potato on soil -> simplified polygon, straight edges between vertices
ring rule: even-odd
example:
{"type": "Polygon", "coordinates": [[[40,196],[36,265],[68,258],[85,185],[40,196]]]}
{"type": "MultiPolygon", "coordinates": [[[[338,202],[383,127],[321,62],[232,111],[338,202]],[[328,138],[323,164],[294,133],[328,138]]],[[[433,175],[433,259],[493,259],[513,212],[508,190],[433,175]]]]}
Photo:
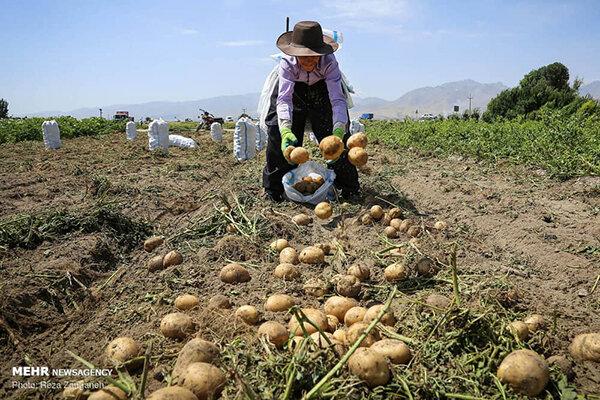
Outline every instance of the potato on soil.
{"type": "Polygon", "coordinates": [[[323,334],[322,334],[318,331],[311,334],[310,337],[318,348],[324,349],[330,347],[334,345],[333,335],[331,333],[327,332],[323,332],[323,334]]]}
{"type": "Polygon", "coordinates": [[[311,278],[307,280],[303,286],[303,290],[307,295],[318,298],[323,297],[329,292],[330,288],[328,283],[318,278],[311,278]]]}
{"type": "MultiPolygon", "coordinates": [[[[365,332],[369,325],[363,322],[357,322],[348,328],[346,335],[347,342],[350,346],[357,341],[358,338],[365,332]]],[[[379,334],[374,328],[365,338],[361,343],[359,347],[370,347],[374,343],[380,339],[379,334]]]]}
{"type": "MultiPolygon", "coordinates": [[[[380,311],[381,311],[385,305],[379,304],[371,307],[367,310],[363,318],[363,322],[367,324],[376,319],[380,311]]],[[[384,314],[380,320],[383,325],[391,326],[395,325],[397,321],[392,311],[388,310],[384,314]]]]}
{"type": "Polygon", "coordinates": [[[286,239],[277,239],[270,244],[270,248],[275,251],[280,252],[284,249],[290,245],[286,239]]]}
{"type": "Polygon", "coordinates": [[[504,358],[497,370],[497,375],[500,381],[509,385],[516,392],[532,397],[537,395],[542,392],[549,380],[549,369],[545,360],[535,352],[527,349],[523,349],[514,351],[504,358]]]}
{"type": "Polygon", "coordinates": [[[283,249],[280,253],[279,259],[281,264],[298,264],[299,260],[297,251],[293,248],[292,247],[288,247],[283,249]]]}
{"type": "Polygon", "coordinates": [[[397,218],[395,218],[390,221],[389,226],[392,227],[398,231],[400,231],[400,227],[402,223],[402,220],[397,218]]]}
{"type": "Polygon", "coordinates": [[[199,298],[196,296],[189,294],[184,294],[179,296],[175,299],[174,304],[176,308],[183,311],[188,310],[195,307],[199,305],[199,298]]]}
{"type": "Polygon", "coordinates": [[[409,227],[413,225],[413,223],[411,220],[405,219],[400,223],[399,232],[407,232],[409,228],[409,227]]]}
{"type": "Polygon", "coordinates": [[[301,213],[296,215],[292,218],[292,221],[296,224],[300,226],[304,226],[308,225],[312,222],[312,218],[309,216],[305,214],[301,213]]]}
{"type": "Polygon", "coordinates": [[[525,322],[516,320],[507,325],[510,332],[521,340],[526,340],[529,335],[529,330],[527,325],[525,322]]]}
{"type": "Polygon", "coordinates": [[[451,300],[447,297],[443,295],[437,294],[433,293],[435,294],[431,294],[425,299],[425,303],[429,306],[435,309],[439,309],[444,310],[450,307],[452,303],[452,300],[451,300]]]}
{"type": "Polygon", "coordinates": [[[398,233],[396,229],[395,228],[391,226],[387,226],[384,230],[384,234],[386,237],[391,239],[396,238],[398,237],[398,233]]]}
{"type": "Polygon", "coordinates": [[[446,229],[447,228],[447,224],[445,221],[439,220],[434,223],[434,229],[439,230],[437,231],[442,231],[446,229]]]}
{"type": "Polygon", "coordinates": [[[574,338],[569,348],[570,353],[573,358],[579,361],[591,361],[600,362],[600,333],[587,333],[578,335],[574,338]]]}
{"type": "Polygon", "coordinates": [[[367,310],[365,307],[357,306],[353,307],[347,311],[344,318],[344,322],[347,327],[349,327],[356,323],[361,322],[362,322],[367,310]]]}
{"type": "Polygon", "coordinates": [[[274,273],[275,276],[286,281],[293,280],[299,277],[300,273],[296,267],[296,266],[290,263],[281,263],[275,268],[274,273]]]}
{"type": "Polygon", "coordinates": [[[242,319],[245,323],[250,325],[254,325],[258,322],[259,318],[259,313],[256,308],[250,305],[243,305],[236,310],[235,314],[238,318],[242,319]]]}
{"type": "Polygon", "coordinates": [[[367,147],[368,141],[366,134],[362,133],[361,131],[350,136],[347,141],[347,147],[350,149],[357,147],[363,148],[363,149],[367,147]]]}
{"type": "Polygon", "coordinates": [[[377,205],[373,205],[375,206],[372,206],[369,212],[369,214],[373,219],[374,220],[380,220],[383,216],[384,212],[381,206],[377,205]]]}
{"type": "Polygon", "coordinates": [[[179,312],[175,312],[166,315],[162,318],[160,326],[160,330],[163,335],[168,338],[173,338],[178,339],[185,338],[188,334],[192,333],[194,327],[192,319],[187,315],[179,312]]]}
{"type": "Polygon", "coordinates": [[[386,360],[384,356],[377,352],[366,348],[359,348],[349,359],[348,366],[351,373],[364,381],[370,387],[374,387],[387,384],[390,378],[390,371],[386,360]]]}
{"type": "Polygon", "coordinates": [[[166,268],[177,265],[181,264],[183,261],[183,257],[180,252],[176,250],[172,250],[164,256],[163,263],[163,267],[166,268]]]}
{"type": "Polygon", "coordinates": [[[288,146],[284,151],[284,157],[287,161],[291,163],[291,154],[295,148],[294,146],[288,146]]]}
{"type": "Polygon", "coordinates": [[[163,243],[164,243],[164,238],[160,236],[154,236],[149,238],[144,241],[144,249],[147,253],[152,251],[163,243]]]}
{"type": "Polygon", "coordinates": [[[301,324],[297,319],[295,315],[290,319],[288,326],[291,333],[296,336],[302,336],[303,332],[302,325],[308,334],[311,334],[319,330],[312,324],[317,326],[321,331],[326,331],[328,327],[328,323],[327,316],[321,311],[317,309],[309,308],[300,309],[304,315],[313,323],[303,320],[301,324]]]}
{"type": "Polygon", "coordinates": [[[401,219],[403,215],[402,211],[400,208],[394,207],[388,211],[388,213],[391,219],[401,219]]]}
{"type": "Polygon", "coordinates": [[[303,263],[310,264],[320,264],[324,262],[324,254],[323,250],[315,246],[308,246],[302,250],[299,256],[299,261],[303,263]]]}
{"type": "Polygon", "coordinates": [[[406,251],[405,249],[400,247],[398,247],[391,249],[387,254],[388,256],[393,257],[405,257],[406,253],[406,251]]]}
{"type": "Polygon", "coordinates": [[[408,272],[405,266],[402,262],[396,262],[386,267],[384,271],[384,276],[387,282],[397,282],[406,279],[408,275],[408,272]]]}
{"type": "Polygon", "coordinates": [[[145,400],[199,400],[193,392],[186,388],[179,386],[170,386],[158,390],[150,394],[145,400]]]}
{"type": "Polygon", "coordinates": [[[142,348],[140,344],[131,337],[118,337],[110,342],[107,347],[105,353],[107,358],[115,365],[121,365],[137,357],[141,354],[142,348]]]}
{"type": "Polygon", "coordinates": [[[389,226],[392,219],[389,215],[389,213],[384,213],[384,214],[380,221],[383,226],[389,226]]]}
{"type": "Polygon", "coordinates": [[[349,267],[347,271],[347,275],[351,275],[356,277],[356,278],[362,282],[368,280],[370,276],[370,269],[368,266],[361,264],[354,264],[349,267]]]}
{"type": "Polygon", "coordinates": [[[214,343],[198,338],[194,338],[187,342],[180,351],[177,358],[173,371],[172,376],[175,380],[179,380],[186,369],[190,364],[198,362],[213,363],[219,356],[219,349],[214,343]]]}
{"type": "Polygon", "coordinates": [[[338,296],[333,296],[326,300],[323,307],[326,314],[330,314],[336,316],[339,321],[344,321],[345,315],[350,308],[358,306],[358,302],[354,299],[346,297],[338,296]]]}
{"type": "Polygon", "coordinates": [[[572,379],[574,375],[574,363],[563,355],[555,355],[546,359],[547,364],[551,367],[554,367],[558,369],[570,379],[572,379]]]}
{"type": "Polygon", "coordinates": [[[219,211],[224,214],[227,214],[231,212],[231,208],[229,206],[225,205],[219,208],[219,211]]]}
{"type": "Polygon", "coordinates": [[[393,339],[383,339],[376,342],[369,348],[375,351],[386,357],[390,360],[392,364],[407,364],[411,360],[412,356],[411,351],[407,345],[403,342],[399,340],[393,339]]]}
{"type": "Polygon", "coordinates": [[[314,246],[321,249],[323,251],[324,255],[329,255],[331,252],[331,245],[327,243],[318,243],[314,245],[314,246]]]}
{"type": "Polygon", "coordinates": [[[369,225],[373,223],[373,219],[369,213],[367,213],[363,215],[360,220],[363,225],[369,225]]]}
{"type": "Polygon", "coordinates": [[[338,329],[334,331],[332,336],[338,343],[346,345],[345,344],[347,343],[346,336],[346,330],[342,329],[338,329]]]}
{"type": "Polygon", "coordinates": [[[274,294],[267,298],[264,307],[266,311],[277,312],[287,312],[291,307],[295,305],[295,301],[293,297],[285,294],[274,294]]]}
{"type": "Polygon", "coordinates": [[[413,237],[417,237],[421,235],[421,228],[418,226],[414,225],[410,227],[409,227],[406,233],[407,233],[408,236],[413,237]]]}
{"type": "Polygon", "coordinates": [[[238,232],[238,230],[234,223],[229,223],[226,227],[226,232],[230,234],[234,234],[238,232]]]}
{"type": "Polygon", "coordinates": [[[153,272],[164,269],[163,261],[164,257],[164,255],[158,255],[151,258],[148,263],[148,271],[153,272]]]}
{"type": "Polygon", "coordinates": [[[226,383],[226,376],[220,369],[208,363],[199,362],[190,364],[186,369],[183,375],[183,379],[181,385],[189,389],[196,395],[199,400],[206,400],[216,398],[218,397],[226,383]]]}
{"type": "Polygon", "coordinates": [[[101,389],[90,394],[87,400],[127,400],[127,395],[124,391],[117,387],[112,385],[110,385],[101,389]]]}
{"type": "Polygon", "coordinates": [[[210,298],[208,302],[208,307],[213,308],[223,309],[227,309],[231,308],[231,304],[227,296],[220,294],[219,294],[210,298]]]}
{"type": "Polygon", "coordinates": [[[258,332],[259,336],[266,336],[267,340],[273,344],[278,348],[281,348],[287,341],[289,337],[289,334],[285,326],[278,322],[274,321],[268,321],[260,325],[258,332]]]}
{"type": "Polygon", "coordinates": [[[538,314],[533,314],[525,318],[523,322],[527,325],[528,329],[530,332],[534,332],[544,327],[545,325],[545,321],[544,317],[538,314]]]}
{"type": "Polygon", "coordinates": [[[237,263],[232,263],[223,267],[219,274],[220,281],[231,284],[242,283],[247,282],[251,280],[248,270],[241,265],[237,263]]]}
{"type": "Polygon", "coordinates": [[[304,148],[302,147],[295,147],[291,152],[289,157],[293,164],[301,164],[307,162],[310,158],[309,152],[304,148]]]}
{"type": "Polygon", "coordinates": [[[437,273],[439,269],[437,265],[436,261],[428,257],[423,257],[417,261],[416,268],[418,275],[425,277],[432,277],[437,273]]]}
{"type": "Polygon", "coordinates": [[[327,315],[328,327],[327,331],[330,332],[334,332],[337,328],[337,327],[340,323],[339,319],[334,315],[328,314],[327,315]]]}
{"type": "Polygon", "coordinates": [[[315,215],[320,219],[326,219],[330,218],[333,212],[333,210],[331,206],[328,202],[322,202],[318,204],[317,204],[314,211],[315,211],[315,215]]]}
{"type": "Polygon", "coordinates": [[[335,136],[331,135],[324,138],[319,144],[319,148],[325,160],[335,160],[340,157],[344,150],[344,145],[341,139],[335,136]]]}
{"type": "Polygon", "coordinates": [[[347,297],[356,297],[359,295],[361,288],[361,284],[359,280],[355,276],[351,275],[347,275],[342,277],[339,281],[336,286],[336,290],[339,295],[347,297]]]}

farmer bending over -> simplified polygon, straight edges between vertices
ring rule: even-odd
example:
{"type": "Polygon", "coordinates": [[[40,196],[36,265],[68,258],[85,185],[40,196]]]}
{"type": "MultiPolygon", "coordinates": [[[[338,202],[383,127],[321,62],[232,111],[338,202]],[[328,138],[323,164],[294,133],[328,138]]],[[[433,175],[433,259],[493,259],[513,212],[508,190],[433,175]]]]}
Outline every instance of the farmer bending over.
{"type": "MultiPolygon", "coordinates": [[[[289,146],[302,146],[306,120],[310,121],[313,133],[319,142],[327,136],[332,135],[339,137],[345,143],[349,136],[347,103],[342,88],[341,72],[333,52],[339,47],[331,38],[323,35],[321,26],[316,22],[304,21],[296,24],[292,32],[286,32],[278,38],[276,45],[286,55],[281,60],[279,68],[279,79],[271,96],[270,108],[266,118],[266,124],[268,128],[268,140],[265,165],[263,173],[263,186],[268,197],[277,202],[282,201],[284,191],[282,179],[285,174],[296,167],[288,162],[284,156],[284,150],[289,146]]],[[[342,191],[342,196],[347,198],[359,193],[358,170],[347,160],[347,150],[338,159],[328,162],[328,167],[333,169],[336,174],[335,186],[342,191]]]]}

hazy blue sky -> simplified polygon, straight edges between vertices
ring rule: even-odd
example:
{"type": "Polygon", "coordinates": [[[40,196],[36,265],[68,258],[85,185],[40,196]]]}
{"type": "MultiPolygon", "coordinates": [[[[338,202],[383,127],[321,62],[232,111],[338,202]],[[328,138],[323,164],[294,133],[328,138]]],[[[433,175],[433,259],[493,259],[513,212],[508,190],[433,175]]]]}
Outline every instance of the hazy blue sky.
{"type": "Polygon", "coordinates": [[[8,98],[12,114],[49,110],[68,110],[80,107],[159,100],[191,100],[227,94],[239,94],[259,91],[266,75],[274,65],[268,55],[278,52],[273,42],[285,28],[285,16],[291,16],[292,23],[307,19],[318,20],[324,27],[343,31],[345,42],[337,56],[344,71],[361,95],[393,99],[414,88],[469,78],[482,82],[498,82],[513,86],[528,70],[556,61],[564,62],[571,69],[571,76],[581,76],[588,82],[600,79],[600,1],[407,1],[373,0],[252,1],[236,0],[204,1],[34,1],[0,0],[0,97],[8,98]]]}

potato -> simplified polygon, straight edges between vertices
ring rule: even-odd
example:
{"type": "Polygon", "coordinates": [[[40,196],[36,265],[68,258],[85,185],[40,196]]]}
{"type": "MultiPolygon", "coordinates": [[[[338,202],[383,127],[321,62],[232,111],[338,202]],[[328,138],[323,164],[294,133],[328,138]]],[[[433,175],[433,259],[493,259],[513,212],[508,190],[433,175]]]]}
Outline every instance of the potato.
{"type": "Polygon", "coordinates": [[[242,283],[250,281],[251,279],[250,275],[246,268],[241,265],[237,263],[232,263],[223,267],[219,273],[219,277],[221,281],[229,284],[242,283]]]}
{"type": "Polygon", "coordinates": [[[319,297],[317,298],[323,297],[329,292],[330,286],[324,281],[318,278],[311,278],[307,280],[303,286],[303,289],[307,295],[314,297],[319,297]]]}
{"type": "Polygon", "coordinates": [[[299,261],[303,263],[312,264],[320,264],[324,262],[324,254],[323,250],[315,246],[308,246],[302,250],[299,256],[299,261]]]}
{"type": "Polygon", "coordinates": [[[437,266],[436,261],[428,257],[422,257],[417,261],[416,268],[418,275],[425,277],[431,277],[435,275],[439,270],[437,266]]]}
{"type": "Polygon", "coordinates": [[[298,270],[293,264],[287,263],[282,263],[277,266],[274,271],[275,276],[286,281],[293,280],[300,276],[300,272],[298,270]]]}
{"type": "Polygon", "coordinates": [[[305,148],[301,147],[295,147],[291,152],[289,157],[293,164],[300,164],[304,163],[308,161],[310,157],[309,153],[305,148]]]}
{"type": "Polygon", "coordinates": [[[334,345],[334,341],[333,336],[332,334],[328,332],[324,332],[322,333],[317,331],[311,334],[310,337],[318,348],[324,349],[330,347],[334,345]]]}
{"type": "Polygon", "coordinates": [[[508,325],[508,329],[510,332],[521,340],[525,340],[529,335],[529,332],[527,324],[522,321],[514,321],[509,324],[508,325]]]}
{"type": "Polygon", "coordinates": [[[196,395],[199,400],[205,400],[217,398],[220,394],[226,382],[226,376],[220,369],[208,363],[200,362],[189,364],[183,375],[183,379],[181,385],[189,389],[196,395]]]}
{"type": "Polygon", "coordinates": [[[266,301],[264,307],[266,311],[277,312],[286,312],[295,305],[295,301],[293,297],[285,294],[274,294],[269,297],[266,301]]]}
{"type": "Polygon", "coordinates": [[[527,349],[523,349],[514,351],[504,358],[497,370],[497,375],[500,381],[507,384],[516,392],[532,397],[540,394],[547,384],[549,380],[549,369],[544,359],[535,352],[527,349]]]}
{"type": "Polygon", "coordinates": [[[186,388],[178,386],[170,386],[158,390],[150,394],[145,400],[198,400],[198,397],[195,396],[193,392],[186,388]]]}
{"type": "MultiPolygon", "coordinates": [[[[357,322],[348,328],[346,335],[347,342],[350,346],[355,343],[360,336],[364,333],[368,326],[368,324],[361,322],[357,322]]],[[[359,347],[370,347],[374,343],[380,339],[379,334],[374,328],[365,338],[361,343],[359,347]]]]}
{"type": "Polygon", "coordinates": [[[374,387],[387,384],[390,379],[390,371],[386,360],[384,356],[377,352],[366,348],[360,348],[348,359],[348,366],[351,373],[361,379],[370,387],[374,387]]]}
{"type": "Polygon", "coordinates": [[[351,275],[356,277],[356,278],[362,282],[368,280],[370,276],[370,270],[368,266],[361,264],[354,264],[349,267],[347,271],[347,275],[351,275]]]}
{"type": "Polygon", "coordinates": [[[297,251],[293,248],[292,247],[288,247],[283,249],[280,253],[279,258],[281,264],[298,264],[299,262],[297,251]]]}
{"type": "Polygon", "coordinates": [[[327,317],[328,324],[328,328],[327,331],[330,332],[334,332],[337,328],[337,326],[341,323],[335,315],[328,314],[327,317]]]}
{"type": "Polygon", "coordinates": [[[318,243],[313,246],[319,248],[323,251],[324,255],[329,255],[331,252],[331,245],[326,243],[318,243]]]}
{"type": "Polygon", "coordinates": [[[373,219],[374,220],[380,220],[383,216],[384,212],[381,206],[377,205],[373,205],[375,206],[372,206],[369,212],[369,214],[373,219]]]}
{"type": "Polygon", "coordinates": [[[384,276],[387,282],[395,282],[403,280],[407,278],[408,274],[406,267],[400,262],[396,262],[386,267],[384,271],[384,276]]]}
{"type": "Polygon", "coordinates": [[[347,343],[346,336],[346,330],[342,329],[338,329],[334,331],[332,335],[334,340],[341,344],[345,345],[347,343]]]}
{"type": "Polygon", "coordinates": [[[189,294],[184,294],[179,296],[175,299],[174,304],[176,308],[183,311],[188,310],[195,307],[199,305],[199,298],[196,296],[189,294]]]}
{"type": "Polygon", "coordinates": [[[555,355],[546,359],[546,361],[549,366],[559,370],[569,379],[572,379],[574,375],[574,363],[563,355],[555,355]]]}
{"type": "Polygon", "coordinates": [[[368,154],[363,148],[357,147],[354,148],[350,149],[348,153],[348,159],[352,165],[359,167],[361,167],[367,164],[368,160],[368,154]]]}
{"type": "Polygon", "coordinates": [[[419,226],[413,225],[408,228],[406,233],[407,233],[408,236],[413,237],[418,237],[421,233],[421,229],[419,226]]]}
{"type": "Polygon", "coordinates": [[[364,225],[368,225],[373,223],[373,219],[371,215],[368,212],[361,217],[361,223],[364,225]]]}
{"type": "Polygon", "coordinates": [[[386,357],[390,360],[392,364],[407,364],[411,360],[412,356],[411,351],[407,345],[403,342],[399,340],[393,339],[383,339],[376,342],[369,348],[372,350],[386,357]]]}
{"type": "Polygon", "coordinates": [[[227,309],[231,308],[231,305],[229,300],[225,295],[219,294],[210,298],[208,302],[208,307],[213,308],[223,309],[227,309]]]}
{"type": "Polygon", "coordinates": [[[406,232],[413,223],[411,220],[406,219],[402,221],[398,230],[400,231],[398,232],[406,232]]]}
{"type": "Polygon", "coordinates": [[[163,263],[164,255],[158,255],[151,258],[148,263],[148,271],[153,272],[164,269],[163,263]]]}
{"type": "Polygon", "coordinates": [[[347,297],[356,297],[359,295],[361,288],[361,284],[359,280],[355,276],[351,275],[347,275],[342,277],[339,281],[336,286],[336,290],[339,295],[347,297]]]}
{"type": "Polygon", "coordinates": [[[323,307],[326,314],[330,314],[336,316],[339,321],[344,321],[345,315],[350,308],[358,306],[358,302],[354,299],[346,297],[337,296],[333,296],[326,300],[323,307]]]}
{"type": "Polygon", "coordinates": [[[292,221],[296,224],[300,226],[304,226],[308,225],[312,222],[312,218],[305,214],[301,213],[296,215],[292,218],[292,221]]]}
{"type": "Polygon", "coordinates": [[[236,310],[235,315],[249,325],[254,325],[258,322],[259,318],[259,314],[256,308],[250,305],[243,305],[236,310]]]}
{"type": "Polygon", "coordinates": [[[400,247],[398,247],[391,249],[387,254],[388,256],[393,257],[405,257],[406,253],[406,251],[405,249],[400,247]]]}
{"type": "Polygon", "coordinates": [[[573,358],[580,361],[591,361],[600,362],[600,333],[587,333],[578,335],[574,338],[569,348],[570,353],[573,358]]]}
{"type": "Polygon", "coordinates": [[[110,342],[107,347],[105,352],[107,359],[116,365],[124,364],[140,355],[142,351],[141,345],[131,337],[118,337],[110,342]]]}
{"type": "Polygon", "coordinates": [[[447,223],[444,221],[438,220],[440,221],[436,221],[434,225],[434,229],[439,230],[437,231],[442,231],[446,229],[447,227],[447,223]]]}
{"type": "Polygon", "coordinates": [[[429,306],[433,308],[435,308],[443,310],[447,309],[451,306],[452,302],[448,297],[438,294],[433,293],[435,294],[431,294],[426,298],[425,303],[429,306]]]}
{"type": "Polygon", "coordinates": [[[188,315],[178,312],[165,315],[162,319],[160,325],[160,330],[163,335],[168,338],[173,338],[178,339],[185,338],[189,334],[193,332],[194,326],[192,319],[188,315]]]}
{"type": "Polygon", "coordinates": [[[319,144],[319,148],[325,160],[335,160],[340,157],[344,150],[344,144],[341,139],[335,136],[331,135],[324,138],[319,144]]]}
{"type": "Polygon", "coordinates": [[[396,206],[388,211],[390,218],[395,219],[401,219],[403,216],[402,210],[396,206]]]}
{"type": "Polygon", "coordinates": [[[307,185],[308,187],[309,183],[304,181],[299,181],[292,185],[294,189],[303,194],[306,194],[307,192],[307,185]]]}
{"type": "MultiPolygon", "coordinates": [[[[317,309],[309,308],[300,309],[304,315],[314,324],[322,331],[326,331],[328,327],[328,321],[326,315],[321,311],[317,309]]],[[[302,336],[303,332],[302,325],[307,333],[311,334],[319,330],[309,322],[304,320],[301,324],[294,315],[290,320],[288,326],[289,330],[293,335],[298,336],[302,336]]]]}
{"type": "Polygon", "coordinates": [[[285,239],[278,239],[274,241],[273,241],[270,246],[271,249],[278,252],[279,254],[285,247],[286,249],[289,245],[288,241],[285,239]]]}
{"type": "Polygon", "coordinates": [[[226,206],[221,206],[219,209],[220,212],[224,214],[227,214],[231,212],[231,208],[229,206],[225,205],[226,206]]]}
{"type": "Polygon", "coordinates": [[[319,185],[319,188],[323,183],[324,185],[325,179],[320,175],[316,176],[318,177],[313,178],[313,182],[319,185]]]}
{"type": "Polygon", "coordinates": [[[326,219],[330,218],[333,212],[333,210],[331,206],[328,202],[322,202],[318,204],[317,204],[314,211],[315,211],[315,215],[320,219],[326,219]]]}
{"type": "MultiPolygon", "coordinates": [[[[385,305],[379,304],[380,305],[375,305],[369,308],[364,315],[363,322],[368,324],[372,321],[376,319],[379,313],[385,305]]],[[[388,310],[382,317],[379,321],[384,325],[391,326],[393,327],[396,323],[396,319],[392,311],[388,310]]]]}
{"type": "Polygon", "coordinates": [[[289,335],[287,330],[285,326],[278,322],[274,321],[268,321],[260,325],[258,332],[259,336],[265,336],[269,342],[270,342],[278,348],[282,348],[284,344],[288,341],[289,335]]]}
{"type": "Polygon", "coordinates": [[[229,223],[226,227],[226,232],[230,234],[234,234],[238,232],[238,230],[235,224],[231,223],[229,223]]]}
{"type": "Polygon", "coordinates": [[[402,220],[398,218],[394,218],[390,221],[389,225],[398,231],[400,230],[400,227],[402,223],[402,220]]]}
{"type": "Polygon", "coordinates": [[[177,265],[181,264],[183,261],[183,256],[177,250],[173,250],[168,253],[165,256],[163,260],[163,267],[166,268],[177,265]]]}
{"type": "Polygon", "coordinates": [[[144,241],[144,249],[147,253],[152,251],[159,246],[164,243],[164,238],[160,236],[154,236],[149,238],[144,241]]]}
{"type": "Polygon", "coordinates": [[[113,385],[109,385],[101,389],[90,394],[90,396],[86,399],[91,400],[127,400],[127,395],[124,391],[117,387],[113,385]]]}
{"type": "Polygon", "coordinates": [[[350,136],[347,141],[347,147],[350,149],[357,147],[362,148],[366,148],[368,141],[367,136],[363,133],[361,131],[350,136]]]}
{"type": "Polygon", "coordinates": [[[295,148],[294,146],[288,146],[284,151],[284,157],[288,162],[292,163],[291,158],[291,154],[295,148]]]}
{"type": "Polygon", "coordinates": [[[365,307],[358,306],[354,307],[353,307],[347,311],[344,318],[344,322],[347,327],[349,327],[358,322],[362,322],[365,314],[366,314],[367,310],[365,307]]]}
{"type": "Polygon", "coordinates": [[[545,327],[545,322],[544,317],[538,314],[533,314],[525,318],[523,322],[527,325],[529,332],[534,332],[541,328],[545,327]]]}
{"type": "Polygon", "coordinates": [[[190,364],[198,362],[211,363],[218,359],[220,353],[219,349],[214,343],[198,338],[194,338],[187,342],[179,352],[172,374],[173,379],[177,381],[181,378],[190,364]]]}
{"type": "Polygon", "coordinates": [[[383,226],[387,227],[389,226],[392,219],[389,215],[389,213],[385,212],[381,220],[380,221],[383,226]]]}
{"type": "Polygon", "coordinates": [[[396,238],[398,237],[398,233],[396,229],[395,228],[391,226],[387,226],[384,230],[384,234],[386,237],[391,239],[396,238]]]}

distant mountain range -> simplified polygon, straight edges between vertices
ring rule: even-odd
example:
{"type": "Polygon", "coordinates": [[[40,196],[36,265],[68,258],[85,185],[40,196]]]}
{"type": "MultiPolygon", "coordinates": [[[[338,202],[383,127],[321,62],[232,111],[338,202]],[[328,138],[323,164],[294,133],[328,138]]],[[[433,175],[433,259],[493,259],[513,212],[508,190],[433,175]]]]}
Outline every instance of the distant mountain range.
{"type": "MultiPolygon", "coordinates": [[[[443,84],[438,86],[419,88],[408,92],[395,100],[387,100],[376,97],[361,97],[353,96],[355,106],[349,111],[352,117],[365,113],[373,113],[377,119],[400,118],[428,113],[435,114],[448,114],[452,112],[455,105],[459,106],[459,112],[469,108],[469,96],[473,97],[471,107],[485,110],[489,101],[507,87],[501,83],[480,83],[473,80],[463,80],[443,84]]],[[[238,117],[245,109],[248,114],[256,116],[259,97],[258,92],[242,95],[220,96],[198,100],[177,102],[159,101],[137,104],[122,104],[102,106],[97,108],[82,108],[65,112],[59,111],[51,111],[29,114],[27,116],[47,116],[70,115],[77,118],[82,118],[100,115],[98,108],[102,108],[104,117],[111,118],[118,110],[126,110],[137,120],[148,117],[169,120],[197,119],[200,114],[199,108],[207,110],[217,116],[227,116],[238,117]]],[[[595,81],[580,88],[580,93],[584,95],[589,94],[593,97],[600,99],[600,81],[595,81]]]]}

